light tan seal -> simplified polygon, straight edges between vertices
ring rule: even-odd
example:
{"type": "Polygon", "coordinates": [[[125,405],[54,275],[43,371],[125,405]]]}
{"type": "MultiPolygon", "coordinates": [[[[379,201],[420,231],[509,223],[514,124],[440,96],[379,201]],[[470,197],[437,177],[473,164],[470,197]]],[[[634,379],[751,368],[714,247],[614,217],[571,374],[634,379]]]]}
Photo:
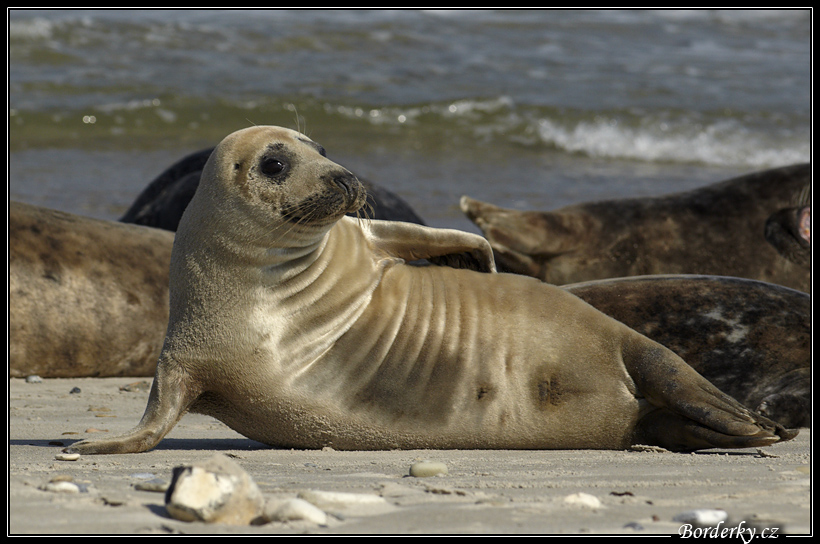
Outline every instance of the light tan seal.
{"type": "Polygon", "coordinates": [[[608,317],[571,294],[532,278],[493,272],[491,247],[480,236],[406,223],[358,220],[343,215],[361,206],[365,196],[356,177],[321,154],[319,146],[300,133],[276,127],[253,127],[227,136],[208,160],[196,193],[181,219],[172,254],[170,320],[148,405],[140,423],[127,434],[99,441],[81,441],[66,449],[84,454],[140,452],[153,448],[188,410],[212,415],[251,439],[279,447],[361,450],[402,448],[621,449],[637,442],[679,450],[767,445],[797,435],[749,410],[714,387],[669,350],[608,317]],[[413,267],[406,260],[464,252],[484,262],[488,273],[442,266],[413,267]]]}
{"type": "Polygon", "coordinates": [[[42,377],[64,378],[71,377],[153,376],[162,345],[169,312],[169,266],[174,235],[162,230],[89,218],[21,203],[9,202],[9,377],[21,377],[36,374],[42,377]]]}

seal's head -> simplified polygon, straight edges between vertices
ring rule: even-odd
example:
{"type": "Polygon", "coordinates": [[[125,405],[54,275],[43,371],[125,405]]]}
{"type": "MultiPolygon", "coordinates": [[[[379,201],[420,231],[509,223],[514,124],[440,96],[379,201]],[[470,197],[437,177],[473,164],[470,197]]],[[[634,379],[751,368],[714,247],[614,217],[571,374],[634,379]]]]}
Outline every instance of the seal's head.
{"type": "Polygon", "coordinates": [[[235,132],[224,139],[216,148],[203,170],[200,186],[221,209],[236,209],[245,218],[271,228],[277,225],[326,228],[347,213],[356,211],[364,204],[366,195],[363,186],[352,173],[328,159],[323,148],[299,132],[275,126],[256,126],[235,132]]]}

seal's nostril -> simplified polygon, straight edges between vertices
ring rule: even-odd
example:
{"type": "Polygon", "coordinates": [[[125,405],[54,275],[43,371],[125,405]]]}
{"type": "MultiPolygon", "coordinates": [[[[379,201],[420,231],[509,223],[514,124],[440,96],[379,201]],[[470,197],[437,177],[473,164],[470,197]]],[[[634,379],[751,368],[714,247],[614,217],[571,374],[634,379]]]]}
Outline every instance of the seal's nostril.
{"type": "Polygon", "coordinates": [[[336,185],[342,189],[344,193],[348,195],[351,193],[351,189],[349,181],[347,179],[338,177],[333,179],[333,181],[336,185]]]}
{"type": "Polygon", "coordinates": [[[355,195],[358,191],[359,180],[356,177],[349,173],[345,173],[340,175],[339,175],[332,178],[332,182],[338,187],[339,187],[346,196],[351,197],[355,195]]]}

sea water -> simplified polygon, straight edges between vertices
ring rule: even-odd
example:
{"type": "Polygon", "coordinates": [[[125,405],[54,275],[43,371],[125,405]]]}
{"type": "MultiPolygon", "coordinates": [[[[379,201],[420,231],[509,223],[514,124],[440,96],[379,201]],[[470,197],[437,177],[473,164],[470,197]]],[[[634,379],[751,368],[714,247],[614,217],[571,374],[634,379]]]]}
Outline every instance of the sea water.
{"type": "Polygon", "coordinates": [[[9,10],[9,197],[13,199],[94,217],[117,219],[150,181],[183,155],[215,144],[229,132],[256,124],[274,124],[299,129],[324,146],[332,160],[405,198],[429,225],[478,231],[457,209],[461,194],[507,207],[546,210],[581,201],[660,194],[694,188],[744,173],[811,160],[811,12],[801,10],[9,10]]]}

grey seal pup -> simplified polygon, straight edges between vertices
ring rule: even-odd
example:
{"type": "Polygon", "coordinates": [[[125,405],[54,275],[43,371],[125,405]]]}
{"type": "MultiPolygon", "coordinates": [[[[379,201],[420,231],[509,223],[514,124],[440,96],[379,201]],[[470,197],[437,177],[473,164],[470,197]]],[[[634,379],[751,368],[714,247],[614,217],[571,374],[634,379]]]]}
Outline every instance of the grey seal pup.
{"type": "Polygon", "coordinates": [[[247,437],[277,447],[365,450],[402,448],[621,449],[639,442],[676,450],[769,445],[797,434],[746,408],[708,382],[671,351],[593,308],[567,291],[524,276],[495,273],[490,246],[478,235],[399,222],[358,220],[344,215],[360,208],[366,196],[355,175],[325,157],[322,147],[296,131],[259,125],[233,133],[219,144],[204,168],[200,184],[179,225],[171,258],[169,324],[145,414],[135,428],[121,436],[72,444],[66,450],[83,454],[140,452],[153,448],[188,410],[211,415],[247,437]],[[409,267],[405,261],[451,254],[471,255],[482,271],[444,266],[409,267]]]}

